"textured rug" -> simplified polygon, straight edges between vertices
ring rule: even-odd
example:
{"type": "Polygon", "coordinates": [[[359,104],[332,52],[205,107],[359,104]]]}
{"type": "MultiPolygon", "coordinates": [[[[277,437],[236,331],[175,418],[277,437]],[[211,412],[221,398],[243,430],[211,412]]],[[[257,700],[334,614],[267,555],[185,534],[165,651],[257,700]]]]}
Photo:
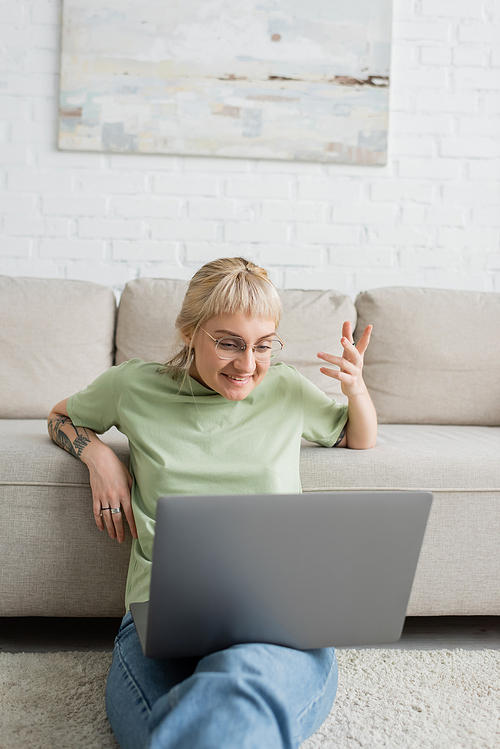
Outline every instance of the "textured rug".
{"type": "MultiPolygon", "coordinates": [[[[448,650],[426,651],[389,650],[338,650],[340,681],[336,701],[329,717],[318,732],[302,745],[301,749],[491,749],[500,746],[500,650],[448,650]]],[[[110,653],[42,653],[0,654],[0,749],[118,749],[107,723],[104,702],[104,686],[111,659],[110,653]]]]}

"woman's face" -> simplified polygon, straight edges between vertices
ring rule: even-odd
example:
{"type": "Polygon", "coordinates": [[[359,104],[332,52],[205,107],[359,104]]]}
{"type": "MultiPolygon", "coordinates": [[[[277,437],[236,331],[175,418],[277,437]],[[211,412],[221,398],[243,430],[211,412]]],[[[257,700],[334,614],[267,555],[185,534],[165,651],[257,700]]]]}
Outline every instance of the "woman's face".
{"type": "MultiPolygon", "coordinates": [[[[192,377],[205,386],[220,394],[227,399],[235,401],[242,400],[263,380],[271,362],[259,362],[255,360],[251,346],[269,338],[275,338],[275,324],[273,320],[257,317],[242,313],[237,314],[225,314],[214,317],[205,322],[202,327],[206,330],[198,329],[193,339],[195,358],[189,372],[192,377]],[[246,342],[248,348],[234,360],[223,360],[217,355],[215,342],[210,337],[218,339],[228,336],[238,336],[246,342]]],[[[185,336],[185,341],[189,342],[189,336],[185,336]]]]}

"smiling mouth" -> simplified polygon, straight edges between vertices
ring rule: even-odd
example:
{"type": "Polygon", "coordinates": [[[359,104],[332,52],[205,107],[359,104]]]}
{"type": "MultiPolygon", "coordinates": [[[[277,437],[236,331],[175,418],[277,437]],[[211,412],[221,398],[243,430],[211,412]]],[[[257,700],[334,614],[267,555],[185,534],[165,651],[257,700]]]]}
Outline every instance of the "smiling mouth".
{"type": "Polygon", "coordinates": [[[252,375],[238,376],[236,376],[224,373],[220,373],[222,374],[229,379],[236,382],[242,382],[246,381],[252,377],[252,375]]]}

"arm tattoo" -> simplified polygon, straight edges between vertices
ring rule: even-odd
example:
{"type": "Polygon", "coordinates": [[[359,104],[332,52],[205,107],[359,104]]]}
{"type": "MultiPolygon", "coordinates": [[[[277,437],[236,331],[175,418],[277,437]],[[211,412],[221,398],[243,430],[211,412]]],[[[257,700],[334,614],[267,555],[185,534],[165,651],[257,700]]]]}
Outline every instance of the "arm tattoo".
{"type": "Polygon", "coordinates": [[[340,443],[344,437],[346,433],[346,427],[344,426],[337,440],[333,446],[331,447],[337,447],[340,443]]]}
{"type": "Polygon", "coordinates": [[[83,450],[90,442],[90,438],[86,429],[82,427],[75,427],[69,418],[63,415],[59,415],[55,418],[48,420],[48,429],[51,439],[59,446],[75,457],[81,460],[81,454],[83,450]],[[62,431],[62,427],[69,424],[74,429],[76,436],[73,441],[62,431]]]}

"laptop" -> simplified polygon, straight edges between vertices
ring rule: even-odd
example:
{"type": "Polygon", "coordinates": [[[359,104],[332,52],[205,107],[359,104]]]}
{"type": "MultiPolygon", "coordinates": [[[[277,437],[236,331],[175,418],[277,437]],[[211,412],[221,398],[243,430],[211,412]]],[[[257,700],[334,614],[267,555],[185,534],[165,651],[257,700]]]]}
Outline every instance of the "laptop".
{"type": "Polygon", "coordinates": [[[397,491],[389,492],[314,492],[292,495],[165,496],[158,501],[149,602],[132,603],[130,608],[145,656],[154,658],[201,656],[239,643],[264,642],[300,649],[373,646],[394,643],[400,638],[432,499],[430,492],[397,491]]]}

